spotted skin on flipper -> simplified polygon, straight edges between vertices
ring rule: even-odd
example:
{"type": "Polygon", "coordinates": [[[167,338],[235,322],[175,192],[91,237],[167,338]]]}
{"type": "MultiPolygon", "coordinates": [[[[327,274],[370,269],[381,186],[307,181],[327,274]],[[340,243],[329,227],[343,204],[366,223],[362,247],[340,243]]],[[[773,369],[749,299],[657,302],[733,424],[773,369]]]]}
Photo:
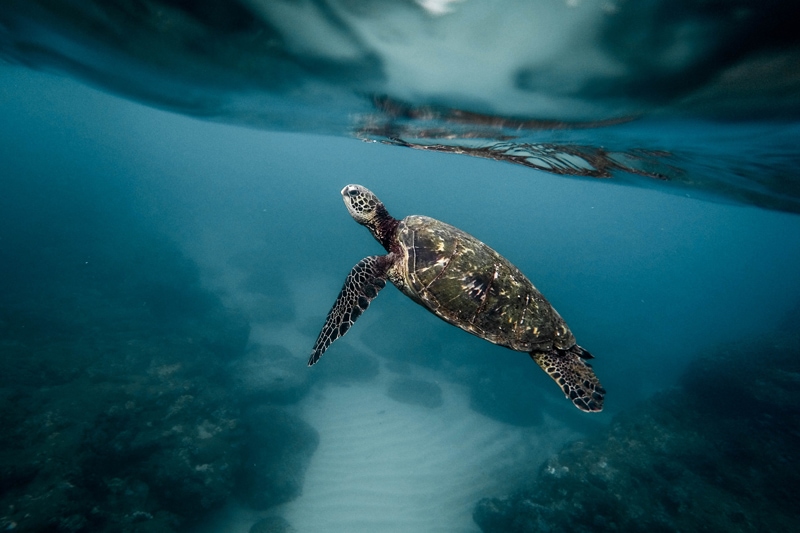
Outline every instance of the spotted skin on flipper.
{"type": "Polygon", "coordinates": [[[381,289],[386,286],[387,272],[393,260],[387,256],[371,256],[361,260],[355,265],[346,279],[343,287],[328,315],[325,323],[314,345],[309,361],[308,366],[314,365],[333,342],[345,334],[358,318],[365,311],[381,289]]]}
{"type": "Polygon", "coordinates": [[[578,409],[588,412],[597,412],[602,410],[604,398],[606,391],[601,385],[592,368],[583,360],[593,358],[589,353],[579,346],[575,345],[567,350],[554,349],[548,352],[530,352],[531,357],[561,388],[567,398],[571,400],[578,409]]]}

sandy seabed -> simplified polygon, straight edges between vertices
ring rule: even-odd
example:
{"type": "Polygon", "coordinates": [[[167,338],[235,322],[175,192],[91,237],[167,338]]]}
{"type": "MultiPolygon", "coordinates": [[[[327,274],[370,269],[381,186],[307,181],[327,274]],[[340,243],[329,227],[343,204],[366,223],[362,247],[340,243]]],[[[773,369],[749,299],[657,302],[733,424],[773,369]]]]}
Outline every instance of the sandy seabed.
{"type": "Polygon", "coordinates": [[[299,533],[316,531],[451,532],[479,531],[472,519],[473,506],[482,497],[505,489],[526,470],[533,470],[554,450],[553,441],[565,441],[568,432],[547,424],[539,431],[517,428],[493,421],[470,410],[466,394],[454,385],[442,383],[444,404],[433,409],[397,402],[386,396],[385,371],[378,380],[359,387],[330,387],[310,397],[305,405],[306,419],[320,432],[321,442],[307,472],[303,496],[285,506],[283,514],[299,533]]]}
{"type": "MultiPolygon", "coordinates": [[[[297,407],[300,415],[319,432],[320,442],[306,472],[302,495],[289,503],[259,513],[233,503],[197,531],[204,533],[218,532],[245,533],[261,517],[276,515],[284,517],[298,533],[427,532],[463,533],[480,531],[471,518],[476,502],[482,498],[518,488],[525,476],[534,477],[540,465],[569,441],[582,436],[545,412],[543,424],[531,427],[518,427],[493,420],[470,409],[468,388],[444,379],[438,371],[409,364],[400,375],[386,368],[392,366],[360,339],[371,332],[370,323],[378,320],[377,313],[367,314],[346,338],[352,348],[376,357],[382,366],[379,375],[369,382],[316,385],[297,407]],[[399,402],[386,395],[391,382],[398,377],[434,381],[442,390],[442,405],[432,408],[399,402]]],[[[312,341],[298,330],[310,302],[323,309],[331,304],[321,298],[323,279],[308,283],[291,284],[299,315],[295,321],[266,327],[253,324],[251,342],[284,345],[293,353],[305,354],[312,341]]],[[[337,356],[333,350],[326,358],[337,356]]],[[[306,361],[298,356],[298,365],[306,361]]]]}
{"type": "MultiPolygon", "coordinates": [[[[533,476],[541,463],[577,434],[546,415],[542,426],[522,428],[500,423],[470,410],[466,389],[448,382],[438,382],[443,390],[443,406],[431,408],[397,402],[385,394],[393,374],[384,370],[374,381],[347,386],[330,385],[311,393],[302,402],[303,417],[320,433],[320,444],[307,470],[302,495],[294,501],[262,513],[232,507],[225,510],[209,531],[246,532],[259,517],[277,514],[286,518],[298,533],[334,532],[479,532],[472,519],[473,508],[480,498],[514,489],[525,474],[533,476]]],[[[414,367],[414,377],[433,379],[436,372],[414,367]]]]}

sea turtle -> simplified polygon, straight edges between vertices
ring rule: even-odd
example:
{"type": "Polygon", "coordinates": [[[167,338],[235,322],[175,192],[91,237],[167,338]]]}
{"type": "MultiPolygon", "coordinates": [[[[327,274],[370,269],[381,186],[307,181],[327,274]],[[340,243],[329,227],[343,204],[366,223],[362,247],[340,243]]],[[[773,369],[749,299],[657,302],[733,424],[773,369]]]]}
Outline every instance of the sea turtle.
{"type": "Polygon", "coordinates": [[[340,191],[351,217],[366,227],[389,253],[364,258],[353,267],[320,332],[308,363],[313,366],[333,342],[345,334],[389,280],[403,293],[443,320],[485,340],[518,351],[526,352],[560,386],[567,397],[582,411],[596,412],[602,410],[605,391],[590,366],[583,360],[594,357],[577,344],[573,335],[562,318],[544,297],[518,269],[494,250],[472,236],[448,224],[425,216],[411,215],[402,220],[395,220],[371,191],[360,185],[348,185],[340,191]]]}

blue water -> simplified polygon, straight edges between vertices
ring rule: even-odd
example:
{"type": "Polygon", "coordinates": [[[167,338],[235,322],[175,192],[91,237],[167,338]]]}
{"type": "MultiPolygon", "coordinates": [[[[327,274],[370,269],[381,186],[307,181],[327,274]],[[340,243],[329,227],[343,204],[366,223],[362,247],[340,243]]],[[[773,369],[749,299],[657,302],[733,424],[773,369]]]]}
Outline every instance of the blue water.
{"type": "MultiPolygon", "coordinates": [[[[666,180],[615,167],[608,178],[545,172],[518,164],[355,140],[350,135],[385,142],[394,136],[356,133],[343,126],[359,105],[336,99],[328,121],[312,125],[317,102],[304,107],[295,94],[270,93],[279,114],[247,119],[248,99],[236,100],[236,112],[209,117],[140,93],[142,84],[125,86],[132,72],[107,66],[88,75],[71,61],[45,61],[32,52],[29,61],[51,65],[43,71],[12,63],[0,65],[0,346],[2,352],[0,467],[0,527],[23,531],[174,531],[206,525],[206,530],[245,531],[263,516],[282,516],[304,532],[302,515],[324,512],[302,498],[304,474],[318,480],[336,425],[315,428],[309,421],[325,419],[323,396],[342,402],[347,389],[365,404],[387,402],[435,413],[438,400],[395,400],[376,385],[403,375],[440,385],[451,421],[464,417],[466,431],[498,427],[514,438],[553,435],[548,443],[504,470],[502,483],[477,485],[468,498],[502,497],[534,482],[524,478],[576,438],[601,443],[613,420],[647,419],[641,406],[708,381],[709,396],[696,401],[713,404],[731,379],[731,395],[764,399],[760,389],[746,390],[748,365],[719,355],[742,352],[768,376],[752,380],[771,391],[776,403],[759,403],[754,418],[789,428],[797,419],[796,409],[774,407],[797,384],[797,369],[780,366],[797,354],[800,295],[800,218],[796,213],[797,122],[791,120],[792,91],[779,112],[759,108],[759,121],[733,113],[720,122],[704,112],[685,116],[679,111],[597,129],[547,130],[547,142],[633,153],[642,148],[667,152],[642,165],[669,172],[666,180]],[[377,193],[395,218],[421,213],[453,224],[492,246],[522,270],[566,320],[581,345],[596,355],[592,365],[608,393],[603,414],[577,412],[529,358],[486,343],[440,321],[388,286],[362,319],[312,370],[304,365],[316,335],[351,266],[382,249],[348,214],[338,192],[347,183],[361,183],[377,193]]],[[[331,518],[331,531],[420,531],[426,527],[398,521],[389,502],[383,525],[354,502],[352,523],[331,518]]],[[[453,531],[498,531],[459,507],[427,522],[432,532],[453,519],[453,531]]],[[[754,471],[784,460],[787,487],[796,481],[796,458],[756,456],[738,460],[754,471]]],[[[774,525],[756,520],[746,504],[723,490],[717,500],[743,510],[742,532],[774,525]]],[[[446,125],[450,119],[402,117],[394,126],[446,125]]],[[[595,101],[569,120],[598,120],[608,117],[595,101]]],[[[779,495],[755,494],[793,519],[779,495]]],[[[475,103],[462,93],[437,110],[475,103]]],[[[427,486],[396,491],[436,491],[446,471],[427,486]]],[[[641,101],[632,98],[623,115],[642,111],[641,101]]],[[[5,37],[24,35],[19,26],[7,23],[5,37]]],[[[418,134],[417,148],[441,143],[418,134]]],[[[390,409],[381,421],[400,423],[401,416],[390,409]]],[[[519,138],[520,147],[537,137],[533,128],[519,138]]],[[[170,77],[151,82],[160,94],[170,77]]],[[[408,385],[409,397],[430,389],[408,385]]],[[[19,50],[4,54],[21,64],[19,50]]],[[[796,444],[796,430],[781,436],[796,444]]],[[[472,146],[468,135],[453,145],[472,146]]],[[[623,499],[614,513],[627,513],[623,499]]],[[[485,104],[467,110],[485,114],[485,104]]],[[[95,60],[71,50],[64,54],[95,60]]]]}

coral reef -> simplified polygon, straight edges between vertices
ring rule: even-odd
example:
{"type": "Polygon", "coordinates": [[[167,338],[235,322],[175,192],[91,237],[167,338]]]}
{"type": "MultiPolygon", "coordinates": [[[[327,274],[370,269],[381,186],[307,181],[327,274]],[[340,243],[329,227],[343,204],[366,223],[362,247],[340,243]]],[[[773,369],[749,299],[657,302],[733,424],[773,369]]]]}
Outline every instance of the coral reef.
{"type": "Polygon", "coordinates": [[[475,508],[474,519],[484,532],[695,531],[757,532],[794,530],[800,517],[796,504],[800,467],[795,455],[800,443],[800,410],[792,400],[800,382],[800,356],[796,331],[786,330],[748,344],[727,346],[702,354],[688,368],[678,388],[658,394],[631,411],[618,415],[607,431],[583,441],[572,443],[542,466],[537,479],[507,498],[484,498],[475,508]]]}
{"type": "Polygon", "coordinates": [[[21,314],[4,313],[0,334],[5,372],[0,383],[0,408],[4,430],[0,446],[0,471],[4,480],[0,487],[3,523],[25,530],[84,531],[134,531],[145,521],[149,531],[171,531],[203,512],[220,505],[232,492],[234,473],[238,467],[237,442],[241,439],[236,401],[227,390],[227,378],[220,372],[224,359],[240,353],[247,338],[247,327],[212,301],[198,311],[197,302],[210,297],[198,288],[177,285],[193,303],[179,312],[181,297],[171,294],[170,301],[134,306],[84,285],[68,286],[80,301],[80,312],[66,316],[58,304],[30,306],[21,314]]]}
{"type": "MultiPolygon", "coordinates": [[[[284,460],[286,448],[299,445],[294,439],[312,439],[303,448],[306,458],[315,448],[314,432],[300,420],[290,420],[303,431],[293,433],[286,428],[290,415],[275,408],[267,412],[245,410],[273,398],[238,395],[236,376],[252,362],[245,354],[250,324],[202,287],[196,266],[167,239],[151,231],[113,202],[106,210],[72,193],[48,190],[47,195],[21,179],[15,198],[38,198],[21,217],[4,212],[3,224],[8,230],[0,255],[6,274],[0,277],[0,454],[0,530],[72,532],[175,532],[200,520],[239,492],[244,463],[253,459],[252,449],[265,445],[284,460]],[[260,424],[273,434],[266,435],[252,429],[260,424]]],[[[289,499],[300,492],[304,470],[302,463],[283,463],[282,468],[260,469],[276,492],[260,506],[289,499]]],[[[279,363],[287,354],[277,353],[279,363]]]]}

